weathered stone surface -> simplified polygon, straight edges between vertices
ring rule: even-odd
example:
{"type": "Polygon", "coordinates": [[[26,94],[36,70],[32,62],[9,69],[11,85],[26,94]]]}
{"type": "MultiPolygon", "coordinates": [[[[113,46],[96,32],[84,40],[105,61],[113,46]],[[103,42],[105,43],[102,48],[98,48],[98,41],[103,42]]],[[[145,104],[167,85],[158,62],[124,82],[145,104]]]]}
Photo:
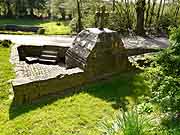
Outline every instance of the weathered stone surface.
{"type": "Polygon", "coordinates": [[[117,69],[122,71],[127,69],[128,65],[127,54],[122,52],[126,52],[121,39],[117,32],[106,29],[100,30],[96,28],[90,28],[85,30],[78,34],[73,43],[73,46],[69,49],[68,50],[66,54],[66,61],[67,67],[71,68],[77,66],[91,73],[96,74],[96,75],[100,73],[102,74],[108,72],[112,72],[113,70],[116,71],[117,69]],[[118,63],[123,63],[123,65],[119,66],[118,67],[118,63]],[[123,66],[126,67],[126,69],[123,68],[123,66]],[[122,54],[124,55],[122,57],[121,53],[122,54]]]}

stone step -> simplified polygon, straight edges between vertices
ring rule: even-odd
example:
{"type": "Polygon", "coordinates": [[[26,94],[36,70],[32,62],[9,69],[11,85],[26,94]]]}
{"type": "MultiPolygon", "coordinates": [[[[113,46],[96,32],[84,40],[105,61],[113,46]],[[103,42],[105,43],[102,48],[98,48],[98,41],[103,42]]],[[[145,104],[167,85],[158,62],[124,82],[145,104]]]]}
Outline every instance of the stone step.
{"type": "Polygon", "coordinates": [[[27,57],[26,56],[25,61],[29,64],[37,63],[39,60],[39,58],[35,57],[27,57]]]}
{"type": "Polygon", "coordinates": [[[56,60],[52,60],[40,58],[39,61],[39,63],[46,64],[57,64],[57,61],[56,60]]]}
{"type": "Polygon", "coordinates": [[[43,54],[39,57],[43,59],[53,60],[57,60],[57,55],[51,55],[47,54],[43,54]]]}
{"type": "Polygon", "coordinates": [[[57,55],[58,53],[58,51],[54,51],[50,50],[52,51],[46,50],[44,50],[40,53],[43,55],[44,54],[53,55],[57,55]]]}

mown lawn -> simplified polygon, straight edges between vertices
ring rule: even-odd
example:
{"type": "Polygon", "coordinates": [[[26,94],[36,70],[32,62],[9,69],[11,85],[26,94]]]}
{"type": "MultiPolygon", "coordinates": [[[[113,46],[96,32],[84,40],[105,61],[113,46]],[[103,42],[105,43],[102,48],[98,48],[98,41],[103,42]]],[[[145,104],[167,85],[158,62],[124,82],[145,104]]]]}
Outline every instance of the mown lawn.
{"type": "Polygon", "coordinates": [[[99,127],[100,123],[105,120],[111,120],[115,115],[119,107],[126,107],[128,101],[133,101],[132,94],[132,90],[142,89],[142,87],[139,87],[142,83],[136,80],[136,76],[135,73],[124,73],[120,75],[114,77],[108,81],[98,82],[94,84],[87,87],[83,92],[77,93],[71,96],[58,98],[53,97],[44,99],[38,102],[31,105],[15,106],[11,105],[12,99],[9,98],[9,89],[11,89],[11,84],[7,82],[15,76],[12,69],[12,66],[9,61],[9,54],[10,50],[5,48],[0,48],[0,135],[73,135],[100,135],[99,127]]]}
{"type": "MultiPolygon", "coordinates": [[[[45,28],[45,35],[66,35],[71,34],[71,29],[69,25],[68,26],[68,21],[66,22],[61,22],[60,21],[61,25],[56,25],[57,23],[56,21],[52,21],[36,19],[7,19],[3,18],[5,19],[0,19],[0,25],[6,24],[10,24],[25,25],[40,26],[45,28]]],[[[35,34],[31,32],[23,32],[17,31],[19,32],[5,31],[0,31],[0,33],[11,34],[35,34]]]]}

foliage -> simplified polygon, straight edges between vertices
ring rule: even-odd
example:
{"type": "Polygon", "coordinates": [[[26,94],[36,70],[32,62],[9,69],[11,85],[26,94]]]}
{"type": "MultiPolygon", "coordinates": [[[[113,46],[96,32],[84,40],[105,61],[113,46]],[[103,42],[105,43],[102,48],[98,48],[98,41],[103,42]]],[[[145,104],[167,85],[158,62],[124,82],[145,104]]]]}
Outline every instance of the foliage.
{"type": "Polygon", "coordinates": [[[176,29],[173,29],[171,37],[171,44],[168,48],[164,50],[158,55],[157,56],[155,60],[152,64],[150,68],[146,69],[145,73],[145,77],[148,82],[151,89],[152,95],[152,101],[159,103],[160,107],[163,112],[172,112],[176,113],[180,111],[180,105],[179,107],[180,101],[180,69],[178,68],[180,65],[180,28],[176,29]]]}
{"type": "Polygon", "coordinates": [[[21,17],[28,16],[32,16],[32,17],[34,16],[34,12],[37,11],[41,11],[45,9],[46,5],[48,0],[1,0],[0,3],[1,8],[4,12],[3,11],[3,15],[9,17],[16,16],[21,17]]]}
{"type": "Polygon", "coordinates": [[[102,123],[100,130],[102,130],[103,134],[108,135],[149,135],[149,134],[153,127],[152,124],[152,119],[148,118],[145,116],[138,114],[137,110],[133,109],[130,110],[126,112],[122,110],[122,111],[118,113],[117,117],[115,119],[112,124],[110,124],[106,122],[102,123]]]}
{"type": "Polygon", "coordinates": [[[149,103],[144,102],[144,103],[139,104],[137,107],[138,112],[141,113],[149,113],[153,112],[153,107],[152,103],[149,102],[149,103]]]}
{"type": "Polygon", "coordinates": [[[108,23],[105,25],[109,28],[115,30],[119,32],[126,33],[124,32],[128,32],[127,21],[128,21],[126,16],[121,16],[121,17],[117,14],[112,14],[109,18],[108,23]]]}
{"type": "Polygon", "coordinates": [[[7,48],[9,48],[11,46],[12,42],[9,40],[4,40],[0,41],[0,46],[7,48]]]}
{"type": "Polygon", "coordinates": [[[176,18],[171,14],[167,13],[162,16],[160,18],[158,24],[159,22],[159,27],[161,27],[163,29],[168,30],[169,27],[172,26],[170,27],[174,27],[178,24],[176,24],[176,19],[175,21],[176,18]]]}

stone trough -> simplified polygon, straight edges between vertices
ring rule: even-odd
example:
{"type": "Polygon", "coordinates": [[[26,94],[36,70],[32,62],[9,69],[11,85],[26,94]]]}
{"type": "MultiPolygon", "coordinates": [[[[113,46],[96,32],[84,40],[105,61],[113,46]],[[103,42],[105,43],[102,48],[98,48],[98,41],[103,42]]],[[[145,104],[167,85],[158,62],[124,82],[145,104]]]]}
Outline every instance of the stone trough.
{"type": "MultiPolygon", "coordinates": [[[[17,50],[16,55],[13,60],[15,65],[16,77],[12,82],[14,94],[14,102],[17,104],[31,103],[33,101],[43,96],[50,95],[48,94],[64,93],[68,90],[97,80],[111,76],[118,73],[128,71],[131,66],[130,62],[128,60],[128,56],[133,54],[131,51],[129,55],[129,50],[125,48],[120,36],[117,32],[107,29],[101,30],[97,28],[90,28],[86,29],[79,33],[73,42],[69,47],[65,46],[57,46],[47,45],[41,46],[25,45],[21,45],[17,46],[17,50]]],[[[147,49],[142,50],[135,49],[135,54],[149,52],[147,49]]]]}

